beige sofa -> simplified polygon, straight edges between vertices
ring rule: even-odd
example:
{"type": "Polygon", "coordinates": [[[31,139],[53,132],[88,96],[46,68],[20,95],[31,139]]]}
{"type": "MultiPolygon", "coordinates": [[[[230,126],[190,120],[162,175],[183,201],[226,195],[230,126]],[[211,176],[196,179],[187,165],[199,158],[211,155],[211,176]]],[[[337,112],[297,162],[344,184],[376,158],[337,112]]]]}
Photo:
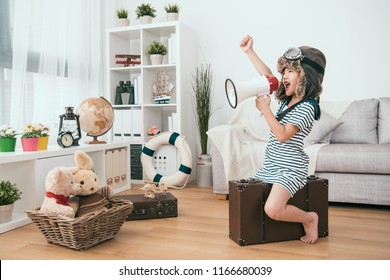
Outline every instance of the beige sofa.
{"type": "MultiPolygon", "coordinates": [[[[382,205],[390,205],[390,97],[385,97],[345,102],[321,102],[322,116],[320,120],[314,124],[311,134],[305,139],[305,150],[310,158],[309,173],[329,179],[329,201],[336,202],[382,205]]],[[[268,127],[255,108],[252,100],[247,100],[240,104],[231,121],[226,125],[218,126],[208,131],[212,144],[213,191],[218,194],[228,194],[227,184],[229,180],[251,177],[257,169],[261,167],[265,148],[269,132],[268,127]]],[[[277,103],[273,101],[273,109],[277,108],[277,103]]]]}

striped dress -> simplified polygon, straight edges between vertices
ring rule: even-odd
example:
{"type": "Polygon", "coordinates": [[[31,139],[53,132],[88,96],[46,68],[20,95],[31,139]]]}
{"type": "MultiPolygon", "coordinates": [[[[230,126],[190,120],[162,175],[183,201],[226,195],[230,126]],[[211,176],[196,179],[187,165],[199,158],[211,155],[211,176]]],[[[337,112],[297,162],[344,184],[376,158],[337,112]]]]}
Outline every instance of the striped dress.
{"type": "MultiPolygon", "coordinates": [[[[315,117],[315,108],[312,103],[304,101],[288,112],[280,122],[282,125],[291,124],[296,125],[300,130],[288,140],[283,143],[278,141],[274,134],[271,131],[268,143],[266,147],[263,167],[258,170],[254,177],[265,182],[273,184],[278,184],[286,188],[292,197],[298,190],[304,187],[307,181],[307,177],[309,158],[303,149],[304,144],[303,140],[310,133],[315,117]]],[[[287,102],[283,102],[280,107],[278,113],[282,112],[283,110],[287,109],[287,102]]]]}

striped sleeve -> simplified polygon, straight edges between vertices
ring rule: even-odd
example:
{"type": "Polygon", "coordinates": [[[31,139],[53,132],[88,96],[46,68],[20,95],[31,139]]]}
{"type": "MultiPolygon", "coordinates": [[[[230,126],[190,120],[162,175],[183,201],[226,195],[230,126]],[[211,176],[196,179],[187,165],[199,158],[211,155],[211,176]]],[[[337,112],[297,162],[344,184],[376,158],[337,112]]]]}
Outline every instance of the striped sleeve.
{"type": "Polygon", "coordinates": [[[304,131],[306,128],[312,126],[313,122],[315,118],[315,109],[313,105],[311,103],[307,102],[303,102],[303,103],[298,105],[294,110],[294,113],[291,114],[291,118],[288,119],[287,123],[298,126],[300,130],[300,131],[304,131]]]}

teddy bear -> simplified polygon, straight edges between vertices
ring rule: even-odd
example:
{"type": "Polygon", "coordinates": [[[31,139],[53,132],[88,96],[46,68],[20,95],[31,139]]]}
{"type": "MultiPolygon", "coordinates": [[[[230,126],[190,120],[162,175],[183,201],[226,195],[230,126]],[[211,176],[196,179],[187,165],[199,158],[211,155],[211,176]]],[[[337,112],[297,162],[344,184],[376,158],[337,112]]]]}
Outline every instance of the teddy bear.
{"type": "Polygon", "coordinates": [[[70,197],[78,194],[80,189],[75,182],[75,178],[73,174],[69,168],[65,167],[55,167],[49,171],[45,179],[46,195],[42,204],[40,208],[40,212],[47,213],[52,213],[64,216],[71,218],[75,218],[75,209],[71,207],[69,203],[70,197]]]}
{"type": "Polygon", "coordinates": [[[72,202],[73,207],[77,209],[76,217],[80,217],[85,216],[91,213],[96,213],[107,210],[109,206],[109,202],[107,198],[113,193],[111,187],[100,187],[100,181],[97,174],[93,170],[94,165],[93,161],[90,156],[81,150],[77,150],[74,155],[74,158],[76,166],[70,168],[75,179],[75,183],[79,185],[80,189],[76,197],[78,199],[72,202]]]}

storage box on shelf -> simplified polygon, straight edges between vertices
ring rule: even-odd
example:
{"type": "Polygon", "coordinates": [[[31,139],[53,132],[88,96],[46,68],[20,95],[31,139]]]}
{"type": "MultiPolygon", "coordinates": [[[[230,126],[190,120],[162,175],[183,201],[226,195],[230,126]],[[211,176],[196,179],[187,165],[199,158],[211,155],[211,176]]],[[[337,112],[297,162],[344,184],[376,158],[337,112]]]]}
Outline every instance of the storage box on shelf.
{"type": "Polygon", "coordinates": [[[15,203],[12,221],[0,224],[0,233],[2,233],[27,224],[32,222],[26,215],[27,210],[40,207],[45,195],[45,179],[49,170],[57,166],[74,166],[74,152],[79,149],[87,153],[94,160],[94,170],[98,175],[102,185],[111,185],[115,193],[130,189],[130,141],[116,141],[105,144],[91,145],[81,144],[80,146],[63,149],[57,146],[49,146],[48,150],[35,152],[25,152],[18,150],[14,152],[0,153],[0,177],[3,180],[8,180],[16,184],[22,192],[22,198],[15,203]]]}
{"type": "MultiPolygon", "coordinates": [[[[115,120],[111,136],[115,140],[130,140],[133,151],[138,151],[148,140],[147,130],[152,126],[157,126],[161,132],[166,131],[174,131],[184,135],[194,155],[196,152],[196,146],[195,121],[191,112],[192,108],[191,96],[188,92],[191,73],[195,70],[197,59],[196,38],[189,28],[179,22],[164,22],[142,25],[112,28],[107,31],[107,60],[109,64],[107,71],[107,78],[108,90],[106,98],[112,103],[115,111],[115,120]],[[167,103],[155,101],[153,93],[153,86],[160,77],[162,72],[174,88],[170,99],[167,103]],[[152,41],[160,41],[167,47],[168,53],[164,57],[161,65],[152,65],[149,56],[146,51],[152,41]],[[123,104],[119,98],[117,88],[121,81],[125,82],[130,81],[132,87],[131,91],[133,95],[129,104],[123,104]],[[128,54],[140,56],[140,64],[117,64],[116,54],[128,54]]],[[[139,159],[133,154],[131,161],[131,165],[136,167],[131,170],[132,180],[139,181],[143,179],[142,167],[139,163],[139,159]]],[[[175,160],[169,160],[175,170],[180,162],[179,155],[174,148],[167,155],[175,160]]],[[[165,175],[164,171],[160,174],[165,175]]]]}

